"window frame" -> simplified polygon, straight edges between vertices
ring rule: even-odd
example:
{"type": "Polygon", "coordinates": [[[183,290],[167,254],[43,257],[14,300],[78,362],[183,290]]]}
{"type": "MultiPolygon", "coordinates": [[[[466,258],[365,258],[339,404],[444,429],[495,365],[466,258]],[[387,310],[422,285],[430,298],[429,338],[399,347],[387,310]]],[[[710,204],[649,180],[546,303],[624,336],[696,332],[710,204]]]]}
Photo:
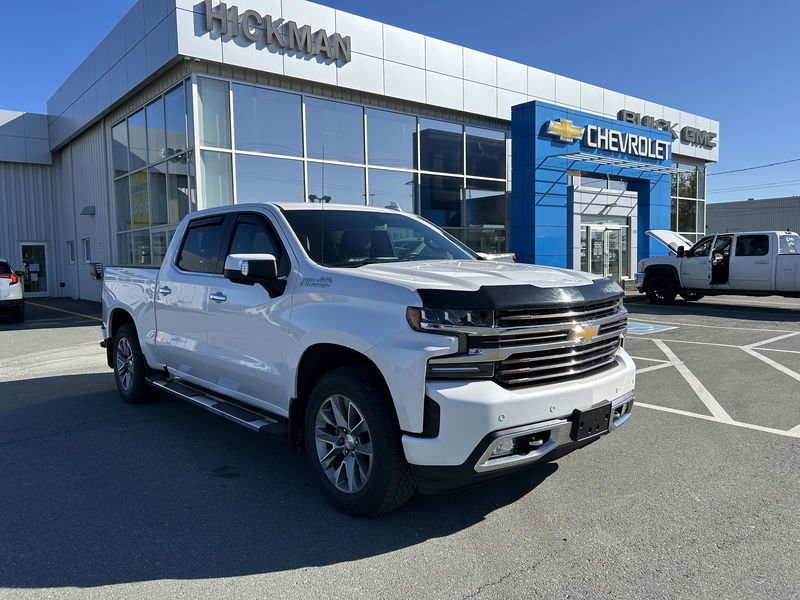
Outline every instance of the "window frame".
{"type": "Polygon", "coordinates": [[[279,278],[285,278],[292,272],[293,264],[290,254],[287,249],[287,245],[279,234],[277,229],[271,219],[263,214],[258,212],[248,211],[238,211],[232,214],[233,217],[226,233],[226,238],[220,248],[226,250],[219,258],[223,266],[229,254],[240,222],[247,219],[251,219],[262,222],[270,233],[280,250],[282,256],[276,256],[279,278]]]}
{"type": "Polygon", "coordinates": [[[178,271],[185,274],[202,275],[223,275],[224,260],[220,264],[220,251],[230,233],[231,225],[231,214],[224,214],[212,216],[204,216],[193,219],[188,222],[183,232],[181,242],[178,250],[173,258],[173,264],[178,271]],[[214,258],[215,262],[214,270],[210,271],[194,271],[183,268],[180,264],[182,254],[189,236],[190,231],[194,228],[206,227],[218,224],[222,226],[222,232],[218,249],[214,258]]]}
{"type": "Polygon", "coordinates": [[[91,237],[81,238],[81,246],[84,260],[84,264],[90,264],[93,262],[91,256],[91,237]]]}
{"type": "Polygon", "coordinates": [[[68,264],[73,265],[71,264],[76,264],[76,260],[77,256],[76,255],[75,240],[66,240],[67,250],[67,254],[68,264]]]}

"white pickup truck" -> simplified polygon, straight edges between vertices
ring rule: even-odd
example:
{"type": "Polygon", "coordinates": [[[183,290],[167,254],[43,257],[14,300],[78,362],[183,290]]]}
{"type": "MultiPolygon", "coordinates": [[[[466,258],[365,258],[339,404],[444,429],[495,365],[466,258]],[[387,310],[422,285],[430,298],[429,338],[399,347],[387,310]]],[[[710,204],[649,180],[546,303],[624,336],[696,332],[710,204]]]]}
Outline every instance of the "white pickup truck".
{"type": "Polygon", "coordinates": [[[645,233],[667,246],[670,256],[641,259],[638,264],[636,277],[638,290],[645,293],[650,301],[657,304],[671,304],[678,294],[687,301],[699,300],[706,295],[739,295],[758,296],[775,295],[800,298],[800,236],[792,231],[780,232],[772,231],[708,234],[693,244],[681,235],[668,230],[652,230],[645,233]]]}
{"type": "Polygon", "coordinates": [[[103,344],[123,400],[136,403],[152,398],[156,387],[257,431],[278,435],[307,453],[311,470],[326,496],[341,510],[355,515],[379,514],[399,506],[416,491],[434,492],[494,476],[557,457],[589,443],[629,420],[634,400],[635,365],[622,347],[627,317],[620,288],[612,281],[564,269],[482,260],[474,252],[422,218],[392,210],[333,205],[261,203],[210,209],[188,215],[180,224],[160,268],[109,267],[105,273],[103,295],[103,344]]]}

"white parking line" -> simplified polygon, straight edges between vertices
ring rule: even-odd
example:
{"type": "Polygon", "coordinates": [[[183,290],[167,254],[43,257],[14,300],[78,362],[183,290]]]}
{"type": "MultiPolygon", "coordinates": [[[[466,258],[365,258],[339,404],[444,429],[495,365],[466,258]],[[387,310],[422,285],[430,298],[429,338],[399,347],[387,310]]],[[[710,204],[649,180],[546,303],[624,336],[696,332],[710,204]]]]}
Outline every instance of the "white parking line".
{"type": "Polygon", "coordinates": [[[637,374],[644,373],[665,368],[675,366],[671,363],[665,361],[664,363],[638,369],[636,371],[637,374]]]}
{"type": "Polygon", "coordinates": [[[722,422],[732,423],[733,420],[713,396],[689,369],[685,365],[667,346],[662,340],[654,340],[655,343],[675,366],[683,377],[692,388],[698,397],[716,419],[722,422]]]}
{"type": "Polygon", "coordinates": [[[774,434],[794,438],[800,438],[800,425],[790,430],[783,430],[730,420],[731,421],[722,421],[714,417],[671,408],[643,403],[637,401],[634,406],[647,408],[660,411],[672,413],[709,421],[722,423],[735,426],[774,434]]]}
{"type": "MultiPolygon", "coordinates": [[[[744,349],[744,347],[739,345],[719,343],[682,340],[668,339],[670,340],[661,340],[657,338],[650,338],[653,342],[660,341],[667,341],[671,343],[677,343],[701,345],[724,347],[740,349],[744,349]]],[[[788,350],[779,350],[784,352],[800,354],[800,351],[788,350]]],[[[758,348],[759,351],[774,350],[767,348],[758,348]]],[[[780,351],[776,349],[773,351],[780,351]]]]}
{"type": "Polygon", "coordinates": [[[750,347],[743,347],[742,350],[776,369],[798,381],[800,381],[800,374],[769,358],[758,353],[750,347]]]}
{"type": "Polygon", "coordinates": [[[669,363],[670,361],[662,359],[658,359],[646,357],[642,357],[630,355],[632,356],[630,357],[636,360],[643,360],[656,362],[663,363],[669,363]]]}
{"type": "Polygon", "coordinates": [[[798,335],[800,335],[800,332],[792,332],[757,342],[747,345],[743,348],[755,348],[767,344],[798,335]]]}

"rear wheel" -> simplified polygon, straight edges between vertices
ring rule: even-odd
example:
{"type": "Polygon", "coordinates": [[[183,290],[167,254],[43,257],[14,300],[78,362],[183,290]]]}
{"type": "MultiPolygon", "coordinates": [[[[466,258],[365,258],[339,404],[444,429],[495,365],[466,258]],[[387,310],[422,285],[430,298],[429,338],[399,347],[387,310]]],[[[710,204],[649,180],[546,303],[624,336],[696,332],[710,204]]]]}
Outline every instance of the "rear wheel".
{"type": "Polygon", "coordinates": [[[125,402],[134,404],[146,402],[149,398],[145,377],[148,369],[140,347],[135,327],[132,323],[125,323],[118,329],[113,338],[114,358],[114,371],[118,392],[125,402]]]}
{"type": "Polygon", "coordinates": [[[703,298],[705,296],[702,294],[691,292],[681,292],[680,295],[685,301],[697,301],[703,298]]]}
{"type": "Polygon", "coordinates": [[[671,304],[675,299],[677,295],[677,289],[673,278],[666,275],[653,275],[647,279],[644,286],[646,295],[651,302],[655,304],[664,305],[671,304]]]}
{"type": "Polygon", "coordinates": [[[322,377],[312,392],[306,413],[304,430],[306,451],[311,470],[328,500],[343,512],[356,516],[371,516],[391,511],[406,502],[415,490],[416,486],[404,456],[400,440],[400,432],[391,400],[382,381],[367,367],[349,366],[333,370],[322,377]]]}

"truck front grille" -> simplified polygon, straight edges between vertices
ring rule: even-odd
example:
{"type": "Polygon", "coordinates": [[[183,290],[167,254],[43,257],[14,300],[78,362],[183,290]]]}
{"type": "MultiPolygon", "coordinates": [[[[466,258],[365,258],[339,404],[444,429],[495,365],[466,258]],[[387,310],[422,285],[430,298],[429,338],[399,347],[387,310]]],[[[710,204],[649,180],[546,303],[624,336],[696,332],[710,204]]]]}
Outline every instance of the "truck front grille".
{"type": "Polygon", "coordinates": [[[433,359],[429,363],[433,372],[445,373],[448,367],[456,367],[462,374],[469,365],[479,364],[480,378],[493,378],[496,383],[505,387],[530,386],[587,376],[613,366],[627,326],[627,312],[620,302],[620,297],[590,303],[542,308],[536,307],[496,311],[494,327],[473,327],[466,330],[469,353],[433,359]]]}
{"type": "Polygon", "coordinates": [[[619,311],[619,298],[611,299],[579,306],[539,309],[528,308],[497,311],[496,317],[496,327],[504,327],[536,326],[571,322],[590,321],[613,315],[619,311]]]}
{"type": "Polygon", "coordinates": [[[611,365],[614,361],[615,355],[620,345],[620,336],[610,339],[578,346],[553,350],[542,350],[515,354],[495,364],[495,380],[503,386],[531,385],[541,382],[551,382],[558,379],[573,377],[611,365]]]}

